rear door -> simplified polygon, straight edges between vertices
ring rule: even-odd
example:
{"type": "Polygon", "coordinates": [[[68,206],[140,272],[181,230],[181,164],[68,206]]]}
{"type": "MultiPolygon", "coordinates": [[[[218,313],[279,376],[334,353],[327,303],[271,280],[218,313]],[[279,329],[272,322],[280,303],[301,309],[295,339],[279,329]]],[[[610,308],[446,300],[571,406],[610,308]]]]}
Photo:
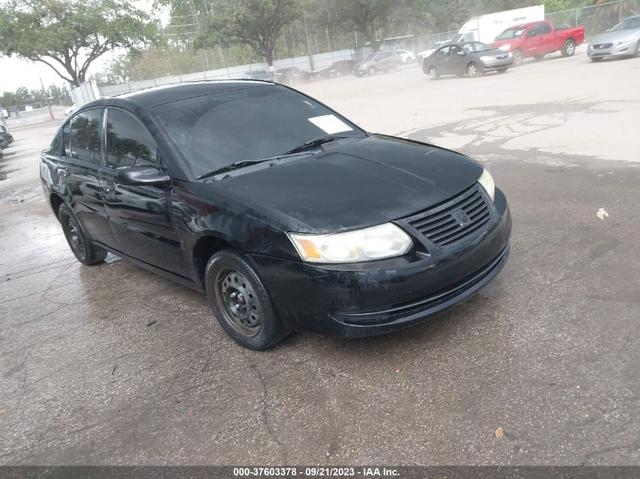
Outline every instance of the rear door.
{"type": "Polygon", "coordinates": [[[524,36],[525,41],[524,44],[524,56],[534,56],[538,55],[539,46],[538,43],[538,25],[530,27],[525,33],[524,36]]]}
{"type": "Polygon", "coordinates": [[[556,50],[556,43],[555,34],[552,30],[551,26],[548,22],[544,22],[538,27],[539,35],[540,55],[545,54],[553,52],[556,50]]]}
{"type": "Polygon", "coordinates": [[[136,259],[165,270],[182,275],[186,274],[183,253],[172,218],[171,184],[153,185],[133,185],[121,184],[118,178],[118,172],[120,168],[139,166],[151,166],[162,167],[156,142],[143,124],[128,111],[108,107],[105,122],[105,138],[106,148],[105,163],[101,171],[105,205],[118,246],[118,250],[136,259]]]}
{"type": "Polygon", "coordinates": [[[64,146],[62,154],[58,159],[57,175],[65,185],[67,193],[71,201],[71,206],[81,225],[91,238],[113,248],[115,243],[104,207],[99,179],[99,171],[102,147],[102,116],[104,112],[104,108],[96,108],[79,112],[64,126],[63,135],[64,146]]]}

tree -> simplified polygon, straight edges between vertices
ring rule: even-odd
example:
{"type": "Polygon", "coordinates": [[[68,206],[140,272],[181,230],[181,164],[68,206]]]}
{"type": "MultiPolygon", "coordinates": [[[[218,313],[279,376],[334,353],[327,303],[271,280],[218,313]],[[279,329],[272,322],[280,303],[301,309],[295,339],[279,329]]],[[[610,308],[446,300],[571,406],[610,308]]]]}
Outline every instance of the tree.
{"type": "Polygon", "coordinates": [[[297,0],[236,0],[231,2],[221,2],[214,12],[201,23],[201,29],[196,38],[196,46],[202,48],[218,45],[227,46],[234,43],[248,45],[253,49],[257,56],[264,58],[269,66],[273,65],[277,41],[284,27],[295,21],[301,15],[300,6],[297,0]]]}
{"type": "Polygon", "coordinates": [[[121,0],[9,0],[0,4],[0,53],[9,56],[16,55],[32,61],[42,63],[53,69],[58,75],[73,86],[77,86],[85,82],[88,69],[93,62],[108,51],[121,47],[132,48],[154,39],[156,28],[144,12],[133,7],[128,2],[121,0]]]}
{"type": "Polygon", "coordinates": [[[373,47],[379,38],[383,38],[388,30],[389,26],[394,9],[400,7],[402,3],[395,0],[332,0],[331,7],[333,17],[348,31],[355,31],[363,35],[366,41],[370,42],[373,47]]]}

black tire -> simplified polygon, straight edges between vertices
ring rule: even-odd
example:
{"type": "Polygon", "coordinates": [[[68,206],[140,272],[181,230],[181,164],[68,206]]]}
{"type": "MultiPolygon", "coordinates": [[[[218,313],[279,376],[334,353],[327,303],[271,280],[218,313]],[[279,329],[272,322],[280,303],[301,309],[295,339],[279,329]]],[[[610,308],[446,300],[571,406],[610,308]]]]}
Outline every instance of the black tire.
{"type": "Polygon", "coordinates": [[[214,315],[227,334],[236,342],[242,346],[254,350],[262,350],[267,349],[286,337],[289,333],[278,317],[265,286],[251,265],[240,255],[231,250],[223,250],[214,254],[208,261],[205,273],[205,287],[208,301],[214,315]]]}
{"type": "Polygon", "coordinates": [[[437,80],[439,77],[440,76],[435,66],[430,66],[428,70],[428,74],[430,79],[433,80],[437,80]]]}
{"type": "Polygon", "coordinates": [[[514,63],[513,61],[514,66],[518,66],[522,64],[524,57],[523,59],[523,54],[522,50],[518,49],[513,50],[514,63]]]}
{"type": "Polygon", "coordinates": [[[572,39],[568,39],[564,42],[561,53],[563,57],[569,57],[574,55],[575,54],[576,46],[576,42],[572,39]]]}
{"type": "Polygon", "coordinates": [[[63,204],[60,207],[58,216],[64,233],[70,248],[78,260],[89,267],[104,262],[107,255],[107,251],[99,246],[95,245],[89,236],[84,231],[72,210],[67,205],[63,204]]]}

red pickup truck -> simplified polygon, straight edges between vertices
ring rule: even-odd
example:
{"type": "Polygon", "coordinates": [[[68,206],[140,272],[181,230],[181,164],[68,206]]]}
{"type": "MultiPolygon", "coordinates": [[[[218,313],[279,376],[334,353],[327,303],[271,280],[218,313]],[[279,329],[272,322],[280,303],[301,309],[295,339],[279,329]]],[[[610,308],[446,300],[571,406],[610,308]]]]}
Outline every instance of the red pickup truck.
{"type": "Polygon", "coordinates": [[[548,21],[539,21],[510,27],[501,33],[491,45],[495,48],[499,48],[507,51],[511,51],[514,57],[514,65],[520,64],[524,58],[533,57],[539,60],[547,54],[560,50],[563,56],[572,56],[575,52],[576,46],[584,42],[585,26],[579,26],[571,28],[555,29],[552,23],[548,21]]]}

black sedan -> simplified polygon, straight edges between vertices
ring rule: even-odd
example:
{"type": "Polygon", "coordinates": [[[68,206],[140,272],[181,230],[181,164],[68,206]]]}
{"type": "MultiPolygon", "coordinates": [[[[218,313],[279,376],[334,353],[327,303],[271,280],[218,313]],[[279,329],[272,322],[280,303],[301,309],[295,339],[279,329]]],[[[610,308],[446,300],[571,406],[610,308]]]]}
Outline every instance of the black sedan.
{"type": "Polygon", "coordinates": [[[441,47],[423,60],[423,72],[429,75],[430,79],[436,79],[443,75],[462,75],[466,74],[470,77],[477,77],[487,72],[493,71],[504,73],[513,63],[513,55],[509,52],[493,48],[483,43],[474,41],[460,44],[449,44],[441,47]]]}
{"type": "Polygon", "coordinates": [[[239,81],[193,83],[149,90],[86,104],[65,122],[42,157],[40,172],[45,193],[77,259],[88,266],[102,263],[108,251],[206,293],[214,315],[228,334],[241,345],[254,349],[266,349],[294,330],[337,334],[352,337],[383,333],[409,326],[468,297],[497,275],[508,257],[511,220],[506,198],[483,166],[459,153],[418,142],[367,132],[319,102],[292,89],[271,82],[239,81]]]}

